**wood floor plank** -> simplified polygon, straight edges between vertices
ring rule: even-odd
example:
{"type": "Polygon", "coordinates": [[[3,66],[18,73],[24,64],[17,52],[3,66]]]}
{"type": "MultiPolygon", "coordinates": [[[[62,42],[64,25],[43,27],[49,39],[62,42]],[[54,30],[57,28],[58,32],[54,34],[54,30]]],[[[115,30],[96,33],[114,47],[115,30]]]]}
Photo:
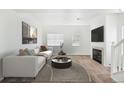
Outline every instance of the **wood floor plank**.
{"type": "Polygon", "coordinates": [[[98,63],[90,58],[90,56],[83,56],[79,55],[81,56],[70,56],[74,61],[78,63],[82,66],[84,67],[91,77],[94,82],[99,83],[114,83],[114,82],[111,77],[110,70],[108,67],[104,67],[103,65],[98,63]]]}

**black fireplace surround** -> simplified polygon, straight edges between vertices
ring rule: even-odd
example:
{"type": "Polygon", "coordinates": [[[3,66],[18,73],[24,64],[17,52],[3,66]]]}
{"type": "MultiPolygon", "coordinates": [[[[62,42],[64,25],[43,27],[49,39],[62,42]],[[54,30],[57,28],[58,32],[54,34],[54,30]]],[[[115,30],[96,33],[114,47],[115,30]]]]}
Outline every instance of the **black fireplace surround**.
{"type": "Polygon", "coordinates": [[[97,61],[98,63],[102,64],[102,50],[96,49],[93,48],[93,53],[92,51],[93,55],[93,60],[97,61]]]}

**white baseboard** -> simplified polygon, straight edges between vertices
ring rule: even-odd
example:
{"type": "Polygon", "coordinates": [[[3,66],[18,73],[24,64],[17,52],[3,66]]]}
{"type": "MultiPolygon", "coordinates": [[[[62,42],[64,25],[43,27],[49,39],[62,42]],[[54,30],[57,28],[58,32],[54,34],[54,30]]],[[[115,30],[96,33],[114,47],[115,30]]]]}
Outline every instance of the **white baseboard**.
{"type": "MultiPolygon", "coordinates": [[[[88,53],[67,53],[67,55],[91,55],[88,53]]],[[[52,54],[55,55],[59,55],[57,54],[52,54]]]]}
{"type": "Polygon", "coordinates": [[[89,55],[91,54],[83,53],[70,53],[68,54],[66,55],[89,55]]]}

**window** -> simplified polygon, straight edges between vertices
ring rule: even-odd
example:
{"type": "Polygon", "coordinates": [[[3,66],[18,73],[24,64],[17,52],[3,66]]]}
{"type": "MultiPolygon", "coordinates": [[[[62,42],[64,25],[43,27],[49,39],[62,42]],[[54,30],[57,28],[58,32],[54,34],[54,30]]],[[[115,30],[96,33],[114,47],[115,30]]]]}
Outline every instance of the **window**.
{"type": "Polygon", "coordinates": [[[80,46],[80,34],[82,33],[78,32],[74,32],[73,36],[72,37],[72,46],[80,46]]]}
{"type": "Polygon", "coordinates": [[[50,46],[60,46],[60,44],[64,42],[64,34],[47,34],[47,45],[50,46]]]}

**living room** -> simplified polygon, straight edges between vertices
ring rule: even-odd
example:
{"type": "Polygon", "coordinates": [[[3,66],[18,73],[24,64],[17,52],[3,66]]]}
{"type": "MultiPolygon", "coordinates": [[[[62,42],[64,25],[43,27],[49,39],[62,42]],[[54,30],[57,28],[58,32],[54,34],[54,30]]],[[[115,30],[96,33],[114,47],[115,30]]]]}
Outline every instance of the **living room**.
{"type": "Polygon", "coordinates": [[[4,0],[0,2],[0,92],[7,93],[20,93],[24,92],[35,93],[43,92],[64,93],[68,92],[71,93],[80,93],[84,92],[89,93],[94,93],[119,92],[123,92],[124,72],[124,13],[124,9],[123,0],[70,0],[19,0],[4,0]]]}
{"type": "MultiPolygon", "coordinates": [[[[0,31],[0,40],[1,44],[0,49],[0,60],[1,58],[0,67],[0,78],[2,82],[6,82],[10,83],[15,82],[32,82],[33,79],[36,82],[74,82],[83,83],[83,82],[87,83],[98,82],[104,83],[105,82],[123,82],[122,78],[117,78],[120,76],[111,76],[111,70],[110,72],[111,66],[112,58],[111,60],[112,54],[111,55],[112,46],[112,42],[117,43],[123,39],[122,33],[123,17],[123,12],[119,9],[5,9],[0,9],[0,26],[1,24],[0,31]],[[40,67],[32,77],[33,72],[25,61],[29,60],[31,59],[25,59],[24,55],[19,53],[25,49],[32,50],[30,49],[37,51],[38,48],[41,48],[41,46],[47,48],[48,50],[47,52],[35,53],[35,58],[41,57],[37,60],[44,60],[43,66],[40,67]],[[55,72],[56,73],[60,70],[61,74],[65,75],[65,76],[61,76],[60,74],[55,74],[54,80],[55,81],[48,81],[42,78],[45,78],[49,76],[50,80],[53,75],[49,67],[52,67],[50,63],[52,59],[53,59],[57,56],[58,58],[59,52],[62,57],[64,56],[71,58],[72,63],[70,68],[66,69],[56,69],[55,72]],[[77,60],[78,65],[82,66],[84,70],[86,70],[87,75],[89,79],[87,82],[86,77],[81,81],[71,80],[74,78],[80,79],[78,77],[74,77],[73,74],[78,75],[82,77],[78,71],[81,69],[76,69],[76,71],[72,74],[69,74],[68,69],[76,68],[77,64],[73,64],[77,60]],[[36,33],[32,36],[35,40],[25,39],[24,35],[27,33],[25,29],[30,30],[32,27],[36,33]],[[102,32],[94,35],[100,35],[101,38],[93,39],[94,30],[96,34],[97,29],[102,32]],[[49,72],[45,72],[47,76],[44,74],[39,74],[40,72],[43,73],[44,69],[49,69],[49,72]],[[102,53],[95,57],[96,52],[102,53]],[[48,68],[44,68],[47,66],[44,64],[49,64],[49,65],[48,68]],[[36,81],[38,76],[38,78],[41,78],[36,81]],[[66,76],[67,74],[67,81],[66,80],[66,76]],[[23,58],[24,59],[20,59],[20,57],[23,58]],[[42,79],[45,80],[46,81],[42,81],[42,79]],[[25,67],[22,65],[26,65],[25,67]],[[24,60],[24,62],[21,61],[24,60]],[[100,56],[100,61],[99,59],[100,56]]],[[[33,66],[33,60],[32,63],[33,66]]],[[[68,59],[63,59],[66,60],[68,59]]]]}

